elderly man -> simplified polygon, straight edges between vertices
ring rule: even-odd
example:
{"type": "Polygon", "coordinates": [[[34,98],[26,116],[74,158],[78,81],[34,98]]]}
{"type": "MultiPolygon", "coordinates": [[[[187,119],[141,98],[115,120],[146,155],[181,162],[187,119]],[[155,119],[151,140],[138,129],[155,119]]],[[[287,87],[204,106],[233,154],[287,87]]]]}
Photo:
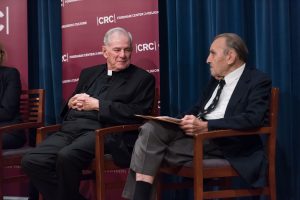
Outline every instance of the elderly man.
{"type": "MultiPolygon", "coordinates": [[[[24,156],[22,162],[22,167],[35,186],[42,194],[46,200],[79,200],[84,199],[79,192],[80,177],[82,169],[90,163],[94,157],[95,141],[95,129],[119,124],[138,123],[137,118],[133,114],[146,114],[150,112],[153,104],[155,89],[155,81],[153,76],[145,71],[131,64],[132,44],[132,35],[124,29],[118,27],[108,30],[104,37],[103,54],[106,59],[106,64],[94,66],[83,70],[80,75],[79,81],[73,95],[69,100],[62,112],[63,121],[61,130],[50,136],[33,150],[24,156]]],[[[105,150],[118,158],[124,153],[124,156],[129,155],[126,159],[130,159],[129,146],[125,141],[128,135],[122,135],[118,145],[110,139],[105,143],[105,150]]]]}
{"type": "MultiPolygon", "coordinates": [[[[258,127],[264,125],[268,114],[269,98],[271,90],[271,80],[263,73],[246,65],[247,54],[248,52],[247,47],[238,35],[231,33],[224,33],[216,37],[211,45],[207,62],[210,66],[211,75],[212,77],[200,101],[189,111],[180,115],[181,121],[179,126],[164,122],[150,121],[144,124],[141,128],[133,153],[127,182],[123,192],[125,198],[137,200],[143,200],[150,199],[154,180],[159,168],[163,164],[180,165],[193,160],[193,140],[192,135],[212,130],[223,129],[246,129],[258,127]]],[[[245,136],[243,137],[233,137],[225,139],[220,139],[210,140],[204,147],[204,154],[206,158],[214,158],[219,157],[227,159],[246,181],[254,187],[259,184],[264,176],[266,168],[266,161],[261,140],[259,136],[245,136]]]]}

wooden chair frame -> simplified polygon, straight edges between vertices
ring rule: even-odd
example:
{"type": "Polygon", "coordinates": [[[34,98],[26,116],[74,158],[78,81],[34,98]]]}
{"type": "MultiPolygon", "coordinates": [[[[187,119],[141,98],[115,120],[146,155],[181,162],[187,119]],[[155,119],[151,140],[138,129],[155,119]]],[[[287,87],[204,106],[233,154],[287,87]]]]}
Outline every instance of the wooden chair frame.
{"type": "MultiPolygon", "coordinates": [[[[100,129],[96,130],[95,158],[92,165],[95,169],[96,173],[96,194],[97,200],[101,200],[105,199],[105,189],[114,188],[123,188],[126,182],[116,182],[109,184],[105,184],[104,177],[105,171],[114,170],[123,170],[128,168],[118,166],[114,163],[113,159],[109,156],[105,155],[104,150],[104,146],[105,136],[111,134],[128,132],[133,131],[137,131],[138,134],[138,128],[143,124],[130,124],[126,125],[122,125],[105,128],[100,129]]],[[[158,90],[156,87],[155,95],[151,115],[156,116],[159,114],[158,105],[159,95],[158,90]]]]}
{"type": "MultiPolygon", "coordinates": [[[[211,131],[204,133],[195,135],[194,138],[195,141],[194,146],[194,157],[192,166],[172,167],[162,167],[159,172],[163,173],[192,178],[194,179],[193,188],[194,186],[194,199],[200,200],[204,199],[227,198],[249,196],[254,196],[265,195],[269,196],[271,200],[276,200],[276,189],[275,166],[276,133],[277,125],[279,90],[278,88],[272,88],[271,97],[269,119],[269,126],[244,131],[232,130],[225,130],[211,131]],[[259,188],[233,189],[226,189],[222,190],[221,188],[215,191],[204,191],[203,187],[204,185],[204,179],[214,179],[238,177],[240,176],[233,167],[228,163],[222,166],[207,166],[203,157],[203,145],[205,140],[216,138],[238,136],[245,136],[248,135],[267,135],[266,151],[268,162],[268,167],[267,182],[266,186],[259,188]]],[[[168,186],[168,188],[178,188],[178,185],[168,186]]],[[[161,185],[160,191],[165,186],[161,185]]]]}
{"type": "MultiPolygon", "coordinates": [[[[131,125],[123,125],[104,128],[96,130],[96,139],[95,154],[95,158],[87,168],[83,170],[83,175],[82,179],[84,180],[93,177],[93,173],[96,172],[96,182],[95,186],[96,196],[97,200],[105,199],[105,193],[104,174],[106,170],[117,170],[124,169],[114,164],[113,160],[109,156],[109,159],[105,158],[104,149],[104,139],[105,135],[112,133],[123,132],[134,130],[137,130],[141,124],[135,124],[131,125]]],[[[41,143],[46,137],[48,133],[58,132],[61,128],[61,124],[52,125],[38,128],[37,133],[37,144],[41,143]]],[[[123,186],[117,183],[114,187],[121,187],[123,186]]],[[[39,200],[43,199],[40,193],[39,195],[39,200]]]]}
{"type": "Polygon", "coordinates": [[[113,159],[109,157],[106,157],[104,151],[104,144],[105,136],[109,134],[118,133],[122,133],[130,131],[137,131],[141,124],[134,124],[130,125],[123,125],[106,128],[96,130],[96,143],[95,154],[96,152],[94,163],[95,161],[96,179],[96,194],[97,200],[100,200],[105,199],[105,189],[112,188],[121,188],[124,186],[125,182],[116,182],[112,184],[108,185],[109,184],[105,184],[104,177],[105,171],[112,170],[121,170],[126,169],[126,168],[118,166],[114,163],[113,159]]]}
{"type": "MultiPolygon", "coordinates": [[[[0,156],[0,187],[0,199],[3,199],[3,184],[9,182],[18,181],[28,178],[24,175],[8,177],[4,177],[3,171],[5,167],[14,166],[20,166],[22,157],[25,153],[29,151],[32,147],[27,146],[27,145],[23,147],[18,149],[14,149],[2,150],[2,134],[10,131],[19,130],[27,130],[40,127],[44,125],[45,90],[41,89],[34,89],[30,90],[23,90],[21,94],[20,105],[20,112],[23,121],[19,123],[0,127],[0,151],[2,156],[0,156]]],[[[27,134],[26,131],[19,133],[22,134],[27,134]]]]}

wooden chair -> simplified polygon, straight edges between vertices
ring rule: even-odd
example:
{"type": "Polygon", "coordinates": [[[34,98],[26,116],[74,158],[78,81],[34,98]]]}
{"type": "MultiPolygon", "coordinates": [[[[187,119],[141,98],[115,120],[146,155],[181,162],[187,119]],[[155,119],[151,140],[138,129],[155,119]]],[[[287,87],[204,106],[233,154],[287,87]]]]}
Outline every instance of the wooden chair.
{"type": "Polygon", "coordinates": [[[125,182],[120,181],[111,183],[109,184],[105,183],[104,179],[105,172],[111,170],[122,170],[126,169],[126,168],[118,166],[115,164],[111,156],[104,153],[104,140],[106,135],[111,134],[118,133],[122,133],[130,131],[137,131],[138,129],[142,124],[133,124],[131,125],[123,125],[106,128],[96,130],[96,146],[95,150],[96,152],[94,163],[94,165],[96,173],[96,194],[97,200],[100,200],[105,199],[105,193],[106,189],[119,188],[123,188],[125,184],[125,182]]]}
{"type": "MultiPolygon", "coordinates": [[[[54,124],[56,125],[52,125],[40,127],[37,129],[36,138],[36,143],[37,145],[41,143],[46,137],[48,134],[56,132],[60,130],[61,128],[61,124],[54,124]]],[[[39,200],[43,200],[43,197],[40,192],[39,195],[39,200]]]]}
{"type": "MultiPolygon", "coordinates": [[[[54,124],[56,125],[52,125],[41,127],[37,129],[36,140],[36,144],[40,144],[45,138],[46,140],[47,135],[53,133],[60,131],[61,127],[61,124],[54,124]]],[[[94,172],[95,168],[94,161],[92,161],[92,163],[87,168],[83,170],[83,174],[82,179],[84,180],[94,178],[94,172]]],[[[39,200],[43,200],[43,197],[41,193],[39,193],[39,200]]]]}
{"type": "Polygon", "coordinates": [[[8,177],[4,176],[4,168],[14,166],[20,166],[22,156],[32,148],[27,145],[21,148],[17,149],[2,150],[2,134],[10,131],[17,130],[25,130],[19,134],[25,134],[29,135],[28,129],[34,129],[40,127],[44,125],[44,121],[45,91],[42,89],[34,89],[32,90],[26,90],[22,91],[21,95],[20,104],[20,111],[22,118],[22,122],[16,124],[8,125],[0,127],[0,149],[1,153],[0,160],[0,199],[3,199],[3,187],[4,183],[22,180],[26,178],[25,174],[16,176],[8,177]]]}
{"type": "MultiPolygon", "coordinates": [[[[114,183],[109,184],[105,184],[104,177],[105,171],[110,170],[122,170],[127,169],[117,166],[113,161],[112,156],[104,153],[104,141],[105,135],[110,134],[131,131],[136,131],[141,124],[134,124],[130,125],[122,125],[105,128],[100,129],[96,130],[96,139],[95,154],[95,158],[92,162],[87,168],[83,170],[82,175],[82,180],[94,179],[96,174],[96,182],[95,186],[96,198],[98,200],[105,200],[105,189],[119,188],[123,187],[125,183],[119,181],[114,183]]],[[[50,133],[55,132],[60,130],[61,126],[60,124],[56,124],[58,125],[53,125],[39,128],[37,132],[37,145],[44,140],[47,134],[50,133]]],[[[42,200],[43,198],[41,194],[39,194],[39,200],[42,200]]]]}
{"type": "MultiPolygon", "coordinates": [[[[204,199],[229,198],[247,196],[252,196],[267,195],[272,200],[276,200],[276,191],[275,168],[275,156],[276,138],[277,120],[278,112],[279,90],[278,88],[272,88],[272,90],[269,117],[269,125],[267,126],[251,130],[242,131],[234,130],[228,130],[210,131],[202,134],[198,134],[194,136],[195,141],[194,146],[194,151],[195,153],[192,165],[180,167],[162,167],[159,172],[169,174],[191,178],[194,180],[192,185],[194,188],[194,199],[200,200],[204,199]],[[235,169],[234,170],[226,159],[203,159],[203,144],[205,140],[215,138],[238,136],[245,136],[247,135],[256,135],[267,136],[266,147],[266,151],[268,162],[268,173],[266,179],[266,186],[259,188],[234,189],[232,188],[217,188],[217,190],[204,191],[203,187],[204,185],[204,179],[220,180],[222,184],[222,180],[239,176],[235,169]]],[[[172,189],[177,189],[181,187],[177,184],[173,184],[165,186],[162,183],[159,191],[165,188],[172,189]]]]}
{"type": "MultiPolygon", "coordinates": [[[[91,166],[93,167],[96,172],[96,194],[97,200],[105,200],[105,193],[106,189],[124,188],[125,181],[120,181],[107,184],[104,180],[104,176],[106,171],[114,170],[115,172],[118,170],[127,170],[128,168],[121,167],[115,164],[111,156],[104,153],[104,144],[105,136],[110,135],[108,134],[122,133],[134,131],[138,133],[137,130],[143,124],[132,124],[128,125],[122,125],[105,128],[100,129],[96,130],[96,137],[95,154],[95,158],[91,166]]],[[[158,104],[159,96],[158,89],[156,89],[155,94],[154,104],[150,115],[157,116],[159,112],[158,108],[158,104]]]]}
{"type": "MultiPolygon", "coordinates": [[[[141,124],[132,124],[130,125],[120,125],[96,130],[96,139],[95,154],[95,158],[92,162],[87,168],[83,170],[83,175],[82,179],[84,180],[92,178],[96,175],[96,181],[95,188],[97,200],[105,200],[105,193],[104,174],[106,170],[120,170],[125,169],[116,165],[115,165],[112,159],[111,155],[104,155],[104,139],[105,135],[110,134],[121,132],[136,131],[141,124]]],[[[61,126],[60,124],[38,128],[37,133],[37,144],[44,140],[47,134],[52,132],[56,132],[60,130],[61,126]]],[[[156,116],[158,113],[158,89],[156,89],[155,94],[155,98],[153,108],[151,114],[156,116]]],[[[110,188],[118,188],[123,187],[124,183],[116,182],[118,183],[110,184],[110,188]]],[[[41,194],[39,196],[39,200],[43,200],[41,194]]]]}

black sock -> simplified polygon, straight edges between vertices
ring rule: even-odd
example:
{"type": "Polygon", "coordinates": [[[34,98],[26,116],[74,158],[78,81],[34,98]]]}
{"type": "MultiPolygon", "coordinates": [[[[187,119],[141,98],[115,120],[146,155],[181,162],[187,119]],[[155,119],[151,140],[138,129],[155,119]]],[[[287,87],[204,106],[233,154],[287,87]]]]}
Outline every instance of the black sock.
{"type": "Polygon", "coordinates": [[[137,181],[136,184],[134,196],[133,200],[149,200],[150,198],[152,186],[152,184],[142,181],[137,181]]]}

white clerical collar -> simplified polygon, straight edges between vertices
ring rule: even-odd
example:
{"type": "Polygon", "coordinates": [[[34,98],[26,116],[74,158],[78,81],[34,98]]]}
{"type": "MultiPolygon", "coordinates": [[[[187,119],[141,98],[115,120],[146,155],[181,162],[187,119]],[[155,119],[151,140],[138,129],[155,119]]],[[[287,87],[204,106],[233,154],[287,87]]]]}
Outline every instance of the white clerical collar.
{"type": "Polygon", "coordinates": [[[113,72],[112,70],[107,70],[107,74],[108,76],[112,76],[113,72]]]}

